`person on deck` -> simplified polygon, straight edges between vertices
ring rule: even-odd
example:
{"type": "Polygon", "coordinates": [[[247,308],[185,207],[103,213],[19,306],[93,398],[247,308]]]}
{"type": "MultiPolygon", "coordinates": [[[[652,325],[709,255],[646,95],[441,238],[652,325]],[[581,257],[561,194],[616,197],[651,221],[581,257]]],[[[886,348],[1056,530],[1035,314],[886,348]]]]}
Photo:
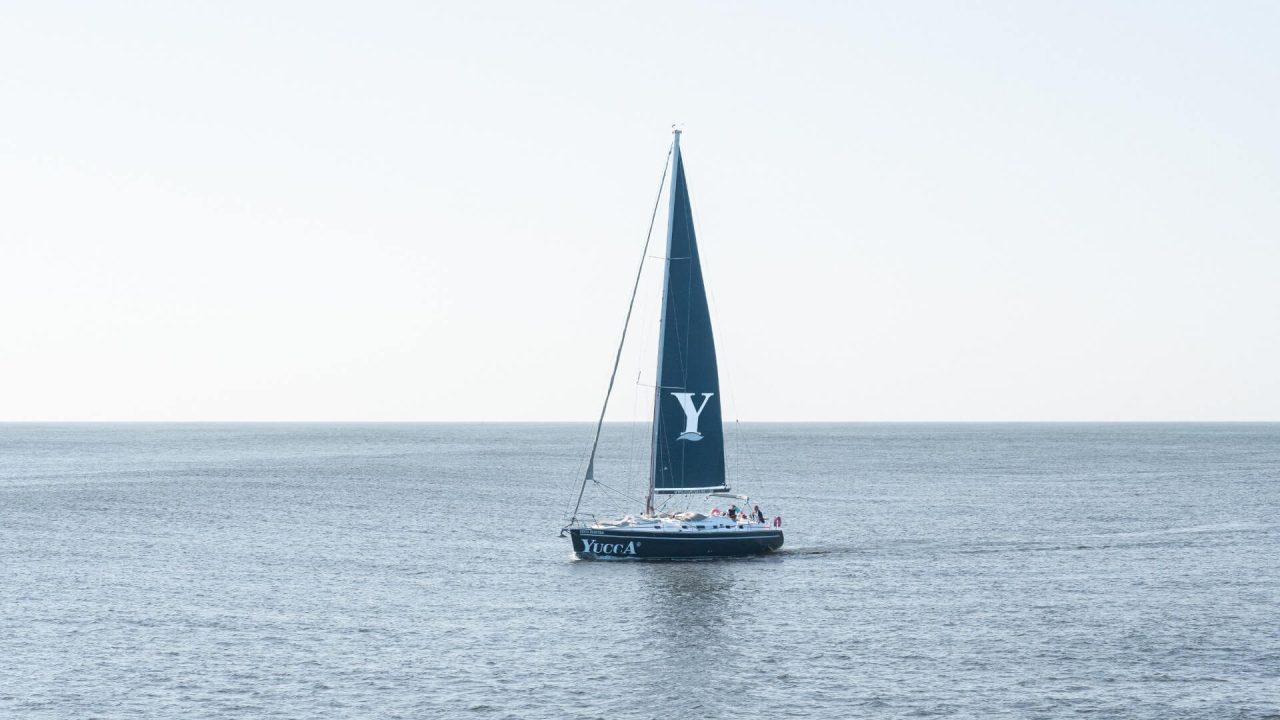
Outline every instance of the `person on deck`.
{"type": "Polygon", "coordinates": [[[753,519],[760,524],[765,524],[765,517],[762,512],[758,505],[754,505],[753,519]]]}
{"type": "Polygon", "coordinates": [[[731,505],[728,511],[728,515],[731,520],[737,522],[738,516],[739,511],[735,503],[734,505],[731,505]]]}

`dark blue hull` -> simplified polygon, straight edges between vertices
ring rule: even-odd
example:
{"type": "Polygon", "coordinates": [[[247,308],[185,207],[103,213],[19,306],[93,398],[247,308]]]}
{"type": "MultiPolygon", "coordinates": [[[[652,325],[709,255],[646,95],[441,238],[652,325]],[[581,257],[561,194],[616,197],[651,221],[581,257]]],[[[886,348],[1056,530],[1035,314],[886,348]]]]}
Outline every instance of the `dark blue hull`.
{"type": "Polygon", "coordinates": [[[571,528],[570,533],[575,554],[584,559],[616,558],[621,559],[687,559],[741,557],[770,553],[781,548],[784,540],[783,532],[779,529],[683,532],[657,532],[620,528],[597,529],[593,528],[571,528]]]}

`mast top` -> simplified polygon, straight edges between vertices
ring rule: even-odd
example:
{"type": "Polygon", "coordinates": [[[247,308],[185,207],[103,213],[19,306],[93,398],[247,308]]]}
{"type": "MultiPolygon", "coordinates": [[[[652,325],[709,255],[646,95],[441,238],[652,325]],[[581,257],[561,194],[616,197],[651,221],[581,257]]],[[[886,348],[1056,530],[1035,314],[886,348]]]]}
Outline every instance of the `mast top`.
{"type": "Polygon", "coordinates": [[[674,138],[674,142],[678,147],[680,136],[683,131],[674,124],[672,126],[672,131],[674,138]]]}

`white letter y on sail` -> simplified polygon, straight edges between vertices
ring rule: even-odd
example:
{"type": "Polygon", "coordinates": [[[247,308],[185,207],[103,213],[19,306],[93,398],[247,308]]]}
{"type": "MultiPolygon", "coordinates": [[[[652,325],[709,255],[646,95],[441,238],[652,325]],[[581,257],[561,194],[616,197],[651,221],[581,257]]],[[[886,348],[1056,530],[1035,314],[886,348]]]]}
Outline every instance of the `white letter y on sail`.
{"type": "Polygon", "coordinates": [[[672,392],[671,394],[677,399],[686,416],[686,426],[684,432],[679,435],[677,440],[699,441],[704,438],[698,431],[698,421],[700,415],[710,399],[715,393],[703,393],[703,399],[701,405],[695,408],[692,398],[695,393],[682,393],[672,392]]]}

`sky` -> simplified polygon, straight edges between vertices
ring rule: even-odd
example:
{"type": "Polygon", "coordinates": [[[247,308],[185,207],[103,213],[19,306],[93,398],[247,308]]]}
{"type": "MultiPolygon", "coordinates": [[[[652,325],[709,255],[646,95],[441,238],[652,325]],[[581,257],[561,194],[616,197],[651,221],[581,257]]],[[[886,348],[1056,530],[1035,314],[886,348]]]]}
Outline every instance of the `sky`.
{"type": "MultiPolygon", "coordinates": [[[[674,123],[678,122],[719,349],[726,416],[746,421],[1053,421],[1280,420],[1280,5],[1273,3],[1087,2],[212,3],[0,3],[0,421],[169,420],[480,421],[591,420],[599,411],[674,123]]],[[[610,419],[644,419],[652,380],[656,261],[649,259],[610,419]]]]}

